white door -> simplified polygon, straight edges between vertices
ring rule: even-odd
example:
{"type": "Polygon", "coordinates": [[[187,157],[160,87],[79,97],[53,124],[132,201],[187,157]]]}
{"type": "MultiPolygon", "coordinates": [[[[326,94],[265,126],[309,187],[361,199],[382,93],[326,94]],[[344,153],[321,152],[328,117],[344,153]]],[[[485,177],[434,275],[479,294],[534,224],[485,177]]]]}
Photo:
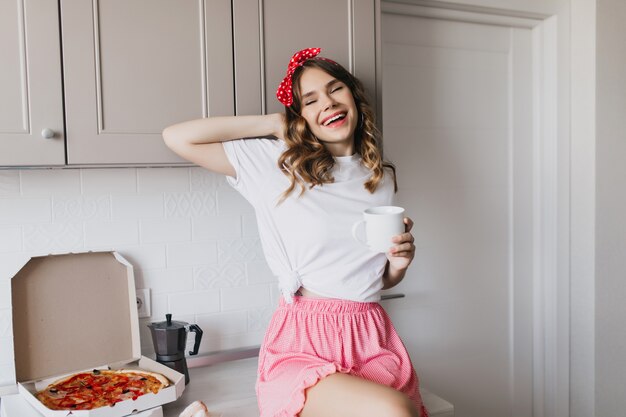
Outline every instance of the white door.
{"type": "Polygon", "coordinates": [[[461,14],[447,20],[446,13],[427,16],[401,14],[383,8],[382,25],[383,80],[383,120],[385,157],[396,164],[399,184],[397,200],[414,220],[417,251],[416,258],[405,279],[394,292],[404,292],[407,298],[390,302],[387,307],[409,350],[424,387],[454,404],[456,417],[520,417],[532,415],[533,335],[533,43],[532,29],[499,24],[464,21],[461,14]]]}

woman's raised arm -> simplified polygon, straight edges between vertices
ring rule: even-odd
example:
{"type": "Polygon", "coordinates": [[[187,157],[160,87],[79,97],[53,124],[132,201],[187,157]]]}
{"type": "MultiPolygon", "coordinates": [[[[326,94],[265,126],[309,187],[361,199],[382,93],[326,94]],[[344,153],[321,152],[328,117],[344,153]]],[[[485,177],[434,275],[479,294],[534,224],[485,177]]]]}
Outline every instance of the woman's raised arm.
{"type": "Polygon", "coordinates": [[[280,113],[268,114],[270,115],[248,116],[214,117],[191,120],[166,127],[163,131],[163,137],[166,144],[170,149],[183,158],[198,165],[202,166],[211,171],[231,176],[237,175],[227,158],[221,143],[230,140],[251,137],[265,137],[269,136],[284,137],[284,115],[280,113]]]}

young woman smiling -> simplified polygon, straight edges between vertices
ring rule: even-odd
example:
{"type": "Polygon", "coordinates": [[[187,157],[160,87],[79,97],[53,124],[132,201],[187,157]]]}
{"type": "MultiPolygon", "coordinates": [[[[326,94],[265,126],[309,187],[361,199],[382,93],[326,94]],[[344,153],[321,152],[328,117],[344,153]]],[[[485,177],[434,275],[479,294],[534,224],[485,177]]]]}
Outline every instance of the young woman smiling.
{"type": "Polygon", "coordinates": [[[255,208],[261,242],[268,264],[277,277],[282,297],[269,325],[261,347],[256,389],[261,417],[421,417],[427,416],[419,391],[418,380],[407,352],[384,309],[379,304],[380,290],[392,287],[401,281],[414,257],[415,248],[411,234],[412,220],[405,218],[406,232],[393,238],[394,245],[387,254],[373,252],[352,239],[351,227],[365,208],[391,204],[397,187],[394,166],[382,160],[379,134],[361,82],[334,61],[319,56],[319,47],[298,51],[292,58],[285,77],[278,88],[277,97],[285,107],[285,113],[256,116],[217,117],[189,121],[168,127],[163,133],[166,144],[179,155],[209,170],[226,175],[228,183],[241,193],[255,208]]]}

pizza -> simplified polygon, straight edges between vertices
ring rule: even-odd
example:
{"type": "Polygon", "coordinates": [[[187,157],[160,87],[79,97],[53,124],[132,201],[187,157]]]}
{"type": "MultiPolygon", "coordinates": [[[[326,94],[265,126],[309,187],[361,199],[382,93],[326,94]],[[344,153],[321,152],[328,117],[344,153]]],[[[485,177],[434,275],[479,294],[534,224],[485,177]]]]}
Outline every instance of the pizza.
{"type": "Polygon", "coordinates": [[[117,403],[126,400],[135,400],[140,396],[149,393],[158,393],[161,389],[170,385],[169,380],[160,374],[145,371],[130,369],[122,369],[118,370],[96,370],[74,374],[54,382],[35,394],[38,400],[51,410],[89,410],[100,407],[113,406],[117,403]]]}

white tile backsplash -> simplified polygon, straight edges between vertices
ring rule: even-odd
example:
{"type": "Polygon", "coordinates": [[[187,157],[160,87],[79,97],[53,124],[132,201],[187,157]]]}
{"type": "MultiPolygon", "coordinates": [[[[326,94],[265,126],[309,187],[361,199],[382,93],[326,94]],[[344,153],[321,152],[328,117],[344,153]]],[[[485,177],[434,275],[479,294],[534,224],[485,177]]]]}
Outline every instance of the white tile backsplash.
{"type": "Polygon", "coordinates": [[[252,206],[238,192],[228,185],[225,184],[217,190],[218,208],[218,214],[231,214],[235,213],[242,214],[249,214],[254,213],[252,206]]]}
{"type": "Polygon", "coordinates": [[[12,318],[10,309],[0,309],[0,339],[12,339],[12,318]]]}
{"type": "Polygon", "coordinates": [[[259,261],[257,261],[246,263],[246,273],[248,284],[253,285],[257,284],[274,282],[275,278],[264,259],[259,261]]]}
{"type": "Polygon", "coordinates": [[[273,306],[277,306],[279,302],[281,295],[280,291],[277,285],[270,285],[270,302],[269,304],[273,306]]]}
{"type": "Polygon", "coordinates": [[[166,268],[166,245],[162,244],[142,244],[144,245],[120,246],[116,248],[131,264],[139,266],[143,268],[166,268]]]}
{"type": "Polygon", "coordinates": [[[248,326],[247,331],[256,332],[262,332],[268,325],[273,314],[275,310],[273,307],[262,307],[258,308],[250,309],[247,311],[248,317],[248,326]]]}
{"type": "Polygon", "coordinates": [[[205,243],[175,243],[168,245],[167,260],[168,266],[179,266],[200,265],[215,262],[217,258],[216,249],[216,242],[207,242],[205,243]]]}
{"type": "Polygon", "coordinates": [[[201,314],[212,313],[220,311],[220,297],[219,290],[213,290],[209,291],[197,291],[185,293],[169,294],[169,310],[173,315],[182,315],[201,314]]]}
{"type": "Polygon", "coordinates": [[[242,237],[259,237],[257,222],[256,217],[253,213],[251,214],[244,214],[241,216],[242,220],[242,237]]]}
{"type": "Polygon", "coordinates": [[[137,171],[137,193],[174,192],[182,192],[190,190],[190,178],[189,169],[169,168],[149,168],[145,169],[141,169],[137,171]]]}
{"type": "MultiPolygon", "coordinates": [[[[167,292],[162,294],[152,294],[151,296],[152,306],[151,313],[151,317],[153,321],[163,321],[168,313],[171,313],[168,303],[168,296],[167,292]]],[[[177,315],[174,319],[178,319],[177,315]]]]}
{"type": "Polygon", "coordinates": [[[265,258],[264,257],[260,241],[259,239],[251,238],[242,238],[244,239],[222,240],[218,242],[218,256],[221,263],[238,262],[252,262],[262,260],[265,258]]]}
{"type": "Polygon", "coordinates": [[[85,230],[85,243],[86,247],[108,247],[118,245],[122,245],[137,244],[139,240],[139,226],[137,221],[129,220],[122,221],[98,222],[85,222],[84,226],[85,230]]]}
{"type": "Polygon", "coordinates": [[[237,215],[222,215],[218,216],[207,216],[195,218],[192,220],[193,224],[193,240],[198,241],[213,240],[221,238],[230,239],[240,237],[242,237],[241,216],[237,215]]]}
{"type": "Polygon", "coordinates": [[[222,311],[237,310],[244,310],[271,305],[270,296],[270,289],[268,285],[254,285],[256,286],[226,288],[222,288],[221,291],[222,311]]]}
{"type": "Polygon", "coordinates": [[[112,220],[125,219],[137,219],[164,218],[164,200],[162,192],[161,194],[139,195],[116,195],[112,196],[111,206],[112,220]]]}
{"type": "Polygon", "coordinates": [[[156,243],[179,242],[183,242],[190,241],[192,236],[192,223],[189,218],[183,218],[179,219],[152,219],[140,220],[140,239],[141,243],[156,243]]]}
{"type": "Polygon", "coordinates": [[[7,309],[11,308],[11,280],[0,280],[0,310],[7,309]]]}
{"type": "Polygon", "coordinates": [[[53,198],[53,213],[54,221],[98,220],[109,220],[111,216],[111,198],[107,194],[106,196],[92,197],[58,197],[53,198]]]}
{"type": "Polygon", "coordinates": [[[20,195],[20,171],[14,170],[0,170],[0,197],[7,196],[13,196],[20,195]]]}
{"type": "MultiPolygon", "coordinates": [[[[135,266],[136,288],[151,288],[152,317],[141,320],[142,349],[145,355],[153,352],[149,331],[142,328],[152,321],[163,321],[166,313],[173,313],[173,319],[198,323],[209,336],[202,340],[201,352],[242,347],[260,343],[266,323],[274,308],[276,298],[275,281],[263,257],[253,211],[249,203],[227,184],[224,177],[197,167],[168,168],[57,169],[0,171],[0,353],[12,348],[12,335],[10,293],[10,278],[30,256],[71,251],[118,250],[135,266]]],[[[0,386],[14,381],[13,364],[0,364],[0,386]]]]}
{"type": "Polygon", "coordinates": [[[14,360],[14,352],[12,339],[8,338],[0,339],[0,366],[12,365],[14,360]]]}
{"type": "Polygon", "coordinates": [[[14,366],[15,365],[12,364],[8,365],[0,365],[0,386],[5,386],[15,384],[15,375],[14,366]]]}
{"type": "Polygon", "coordinates": [[[222,336],[247,332],[247,315],[246,311],[236,311],[234,312],[225,312],[207,315],[198,315],[196,323],[203,329],[211,329],[206,332],[206,337],[210,338],[214,338],[222,336]]]}
{"type": "Polygon", "coordinates": [[[226,184],[225,177],[222,175],[216,174],[202,168],[196,167],[190,169],[190,187],[191,191],[210,192],[214,192],[221,186],[226,184]]]}
{"type": "Polygon", "coordinates": [[[0,281],[4,280],[8,280],[19,271],[19,270],[25,263],[29,259],[31,255],[25,252],[13,252],[11,253],[0,253],[0,281]]]}
{"type": "Polygon", "coordinates": [[[263,339],[264,332],[246,332],[244,333],[240,333],[229,335],[220,335],[214,339],[203,339],[200,349],[200,353],[204,353],[238,348],[244,346],[252,346],[259,345],[263,339]]]}
{"type": "Polygon", "coordinates": [[[7,309],[11,307],[11,291],[10,280],[0,280],[0,309],[7,309]]]}
{"type": "Polygon", "coordinates": [[[125,168],[123,169],[86,169],[80,170],[82,181],[82,191],[84,195],[101,195],[120,194],[137,193],[137,169],[131,168],[125,168]]]}
{"type": "Polygon", "coordinates": [[[23,234],[24,236],[24,249],[28,252],[36,252],[41,254],[77,251],[84,247],[83,228],[83,223],[72,223],[61,222],[57,223],[30,225],[25,225],[23,234]]]}
{"type": "Polygon", "coordinates": [[[50,222],[52,217],[51,202],[48,198],[14,198],[0,198],[0,225],[12,225],[50,222]]]}
{"type": "Polygon", "coordinates": [[[198,217],[211,216],[216,214],[216,198],[215,193],[209,192],[192,192],[188,193],[165,193],[165,203],[166,217],[170,218],[177,217],[198,217]]]}
{"type": "Polygon", "coordinates": [[[57,170],[43,169],[41,170],[25,170],[21,171],[21,187],[22,195],[27,196],[54,195],[78,195],[81,191],[80,170],[57,170]]]}
{"type": "Polygon", "coordinates": [[[246,272],[245,265],[238,263],[232,263],[228,264],[218,264],[202,266],[194,268],[194,276],[195,288],[200,289],[231,287],[237,287],[245,285],[246,281],[246,272]]]}
{"type": "MultiPolygon", "coordinates": [[[[154,352],[154,348],[149,327],[148,326],[153,320],[151,319],[143,318],[139,320],[139,328],[141,344],[142,354],[147,355],[152,355],[154,352]]],[[[163,315],[163,320],[156,316],[154,321],[162,321],[166,318],[163,315]]]]}
{"type": "Polygon", "coordinates": [[[10,226],[8,227],[0,227],[0,253],[9,252],[14,252],[22,250],[22,229],[18,226],[10,226]]]}
{"type": "Polygon", "coordinates": [[[193,267],[177,267],[179,268],[157,269],[139,269],[135,271],[136,285],[141,288],[151,288],[152,294],[184,292],[190,292],[194,289],[193,272],[193,267]]]}

